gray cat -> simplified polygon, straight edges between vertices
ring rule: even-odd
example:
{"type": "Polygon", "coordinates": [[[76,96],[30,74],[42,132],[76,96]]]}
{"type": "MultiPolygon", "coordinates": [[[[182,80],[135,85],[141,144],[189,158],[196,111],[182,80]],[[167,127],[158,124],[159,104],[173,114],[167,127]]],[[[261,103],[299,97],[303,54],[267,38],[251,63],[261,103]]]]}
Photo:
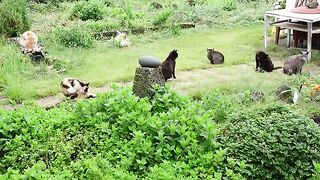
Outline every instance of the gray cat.
{"type": "Polygon", "coordinates": [[[288,57],[288,58],[285,62],[283,68],[283,72],[288,75],[296,74],[300,73],[301,75],[302,68],[305,63],[308,59],[308,52],[297,55],[295,55],[288,57]]]}
{"type": "Polygon", "coordinates": [[[220,64],[224,63],[224,56],[221,52],[215,51],[214,52],[214,48],[210,49],[212,48],[208,48],[207,51],[207,57],[209,60],[211,64],[220,64]]]}

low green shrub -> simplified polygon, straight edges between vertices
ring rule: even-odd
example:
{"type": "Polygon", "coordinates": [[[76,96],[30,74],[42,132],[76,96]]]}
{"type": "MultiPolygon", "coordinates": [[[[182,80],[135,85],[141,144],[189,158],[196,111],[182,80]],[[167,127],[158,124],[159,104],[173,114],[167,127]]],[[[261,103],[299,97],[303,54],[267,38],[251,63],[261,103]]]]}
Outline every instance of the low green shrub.
{"type": "Polygon", "coordinates": [[[104,5],[102,2],[98,1],[80,1],[82,2],[77,2],[73,9],[71,14],[71,18],[78,18],[84,21],[91,20],[95,20],[95,21],[103,19],[104,15],[104,8],[103,10],[104,5]]]}
{"type": "Polygon", "coordinates": [[[236,2],[237,4],[236,0],[228,0],[224,3],[223,8],[223,10],[226,11],[233,11],[237,9],[237,7],[236,2]]]}
{"type": "Polygon", "coordinates": [[[228,149],[227,154],[232,157],[239,160],[244,160],[251,168],[250,173],[243,175],[249,179],[309,179],[315,171],[312,161],[319,162],[320,158],[320,129],[311,119],[297,112],[291,107],[287,105],[275,103],[270,104],[257,106],[234,114],[232,123],[226,127],[223,134],[221,143],[228,149]]]}
{"type": "Polygon", "coordinates": [[[176,104],[167,108],[161,107],[167,100],[158,100],[140,99],[134,96],[129,89],[116,89],[108,94],[101,94],[93,101],[80,101],[75,105],[63,104],[58,108],[47,111],[37,108],[28,107],[14,111],[0,112],[0,138],[0,174],[4,174],[3,177],[30,177],[45,178],[52,177],[84,179],[122,178],[135,179],[161,177],[166,179],[195,178],[203,179],[217,177],[242,178],[238,173],[247,168],[243,162],[239,162],[225,156],[225,150],[221,149],[215,138],[219,132],[219,128],[208,116],[200,103],[183,98],[172,92],[156,92],[156,97],[160,97],[159,93],[166,97],[175,99],[176,104]]]}
{"type": "Polygon", "coordinates": [[[221,123],[226,122],[232,120],[233,114],[234,113],[239,111],[243,108],[247,108],[251,103],[250,98],[250,92],[236,93],[229,91],[225,92],[217,91],[213,91],[202,98],[203,106],[211,115],[210,115],[213,119],[215,122],[219,122],[221,123]]]}
{"type": "Polygon", "coordinates": [[[121,26],[119,22],[114,21],[110,21],[106,22],[96,21],[98,22],[90,22],[86,24],[84,28],[86,28],[91,31],[94,32],[99,32],[111,30],[116,30],[120,29],[121,26]]]}
{"type": "Polygon", "coordinates": [[[172,14],[173,13],[171,9],[165,9],[161,11],[155,16],[155,17],[152,23],[155,26],[162,26],[166,24],[169,18],[172,14]]]}
{"type": "Polygon", "coordinates": [[[79,28],[75,27],[76,28],[65,29],[61,29],[56,31],[56,33],[57,37],[61,43],[62,44],[67,47],[76,47],[91,48],[95,46],[95,41],[93,37],[86,31],[84,31],[79,28]]]}
{"type": "Polygon", "coordinates": [[[0,4],[0,36],[4,35],[7,36],[16,36],[22,33],[30,28],[31,24],[31,23],[28,16],[27,15],[27,4],[26,0],[14,0],[16,1],[8,0],[2,0],[0,4]]]}

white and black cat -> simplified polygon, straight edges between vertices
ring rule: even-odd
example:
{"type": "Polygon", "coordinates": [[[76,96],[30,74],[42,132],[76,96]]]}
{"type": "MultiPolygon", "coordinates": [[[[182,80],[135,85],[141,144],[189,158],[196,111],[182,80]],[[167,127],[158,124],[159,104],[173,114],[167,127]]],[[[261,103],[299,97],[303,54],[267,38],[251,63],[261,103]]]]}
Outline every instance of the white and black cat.
{"type": "Polygon", "coordinates": [[[97,96],[93,94],[88,94],[89,84],[88,82],[83,82],[75,78],[65,78],[61,83],[60,85],[62,92],[66,97],[70,97],[71,99],[80,98],[94,98],[97,96]]]}

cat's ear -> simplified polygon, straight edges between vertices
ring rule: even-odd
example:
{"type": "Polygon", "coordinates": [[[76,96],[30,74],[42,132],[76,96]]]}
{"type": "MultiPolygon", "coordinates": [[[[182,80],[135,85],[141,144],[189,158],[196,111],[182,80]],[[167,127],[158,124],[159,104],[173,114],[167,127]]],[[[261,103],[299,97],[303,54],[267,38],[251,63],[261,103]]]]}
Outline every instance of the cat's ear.
{"type": "Polygon", "coordinates": [[[88,82],[84,84],[86,85],[84,86],[89,86],[90,83],[88,82]]]}

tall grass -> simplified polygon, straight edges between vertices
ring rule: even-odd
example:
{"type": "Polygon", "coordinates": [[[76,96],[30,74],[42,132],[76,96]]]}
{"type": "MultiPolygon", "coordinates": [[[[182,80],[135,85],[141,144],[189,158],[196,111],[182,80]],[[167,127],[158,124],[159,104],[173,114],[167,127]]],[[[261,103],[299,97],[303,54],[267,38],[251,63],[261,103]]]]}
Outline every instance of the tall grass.
{"type": "Polygon", "coordinates": [[[4,46],[0,47],[0,52],[6,52],[0,54],[1,71],[0,72],[0,83],[5,95],[11,99],[19,102],[26,99],[30,94],[32,97],[32,93],[29,87],[26,82],[30,79],[35,72],[34,68],[30,61],[19,52],[18,48],[12,45],[7,45],[9,46],[4,46]]]}

